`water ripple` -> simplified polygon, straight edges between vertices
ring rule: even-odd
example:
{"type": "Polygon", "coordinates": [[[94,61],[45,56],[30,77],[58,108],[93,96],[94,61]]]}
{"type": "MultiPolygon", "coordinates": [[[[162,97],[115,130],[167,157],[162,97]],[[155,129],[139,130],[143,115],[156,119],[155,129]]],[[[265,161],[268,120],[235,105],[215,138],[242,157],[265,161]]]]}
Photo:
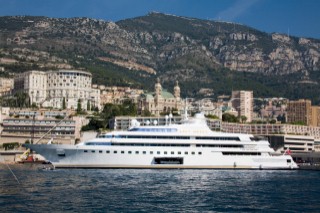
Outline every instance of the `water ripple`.
{"type": "Polygon", "coordinates": [[[46,211],[55,212],[169,212],[223,212],[238,211],[243,212],[258,211],[311,212],[319,212],[320,206],[319,200],[320,190],[320,173],[309,171],[251,171],[243,170],[239,171],[229,170],[129,170],[125,169],[95,170],[60,170],[46,171],[33,166],[15,165],[11,168],[21,183],[20,186],[5,167],[0,167],[0,200],[1,212],[42,212],[46,211]]]}

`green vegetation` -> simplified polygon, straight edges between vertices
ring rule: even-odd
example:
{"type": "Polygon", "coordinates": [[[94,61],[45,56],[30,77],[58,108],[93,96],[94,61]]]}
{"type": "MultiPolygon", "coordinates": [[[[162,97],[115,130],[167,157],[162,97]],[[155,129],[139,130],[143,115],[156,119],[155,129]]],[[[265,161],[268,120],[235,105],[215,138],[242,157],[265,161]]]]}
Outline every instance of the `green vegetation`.
{"type": "Polygon", "coordinates": [[[239,118],[235,116],[228,113],[224,113],[222,116],[222,121],[226,122],[237,123],[239,122],[239,118]]]}
{"type": "Polygon", "coordinates": [[[219,119],[219,117],[218,116],[209,114],[209,115],[204,116],[208,118],[211,119],[219,119]]]}
{"type": "Polygon", "coordinates": [[[9,107],[27,108],[28,108],[31,106],[30,103],[30,99],[28,94],[26,93],[18,92],[20,93],[17,93],[12,96],[10,96],[0,97],[0,106],[9,107]]]}
{"type": "Polygon", "coordinates": [[[3,145],[2,146],[4,150],[12,150],[19,147],[21,145],[17,142],[13,142],[11,143],[3,143],[3,145]]]}
{"type": "Polygon", "coordinates": [[[66,109],[66,101],[65,97],[63,97],[62,104],[62,109],[66,109]]]}
{"type": "Polygon", "coordinates": [[[109,103],[105,105],[103,111],[95,116],[91,117],[88,125],[82,127],[82,131],[93,130],[104,129],[109,128],[109,120],[117,116],[136,116],[137,114],[137,108],[136,104],[129,100],[125,100],[122,104],[113,104],[109,103]]]}
{"type": "Polygon", "coordinates": [[[302,121],[297,121],[290,124],[297,125],[306,126],[306,123],[302,121]]]}

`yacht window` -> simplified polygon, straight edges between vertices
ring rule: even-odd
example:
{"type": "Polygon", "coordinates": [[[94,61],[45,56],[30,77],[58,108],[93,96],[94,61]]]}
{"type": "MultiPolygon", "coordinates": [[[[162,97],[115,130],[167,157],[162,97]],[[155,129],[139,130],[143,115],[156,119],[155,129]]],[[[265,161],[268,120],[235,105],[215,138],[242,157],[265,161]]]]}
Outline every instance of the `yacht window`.
{"type": "Polygon", "coordinates": [[[185,152],[185,155],[188,155],[188,152],[185,152]]]}
{"type": "Polygon", "coordinates": [[[171,154],[174,154],[173,150],[172,152],[171,150],[171,154]]]}
{"type": "Polygon", "coordinates": [[[179,150],[178,154],[180,155],[181,153],[179,150]]]}
{"type": "Polygon", "coordinates": [[[128,151],[128,154],[132,154],[132,151],[128,151]]]}
{"type": "Polygon", "coordinates": [[[139,154],[139,151],[134,152],[137,154],[139,154]]]}
{"type": "Polygon", "coordinates": [[[95,150],[90,151],[93,153],[95,153],[95,150]]]}
{"type": "Polygon", "coordinates": [[[107,150],[106,153],[109,154],[110,152],[110,150],[107,150]]]}
{"type": "Polygon", "coordinates": [[[167,151],[164,151],[164,154],[167,154],[167,151]]]}
{"type": "Polygon", "coordinates": [[[150,154],[153,154],[153,151],[150,151],[150,154]]]}
{"type": "Polygon", "coordinates": [[[252,156],[257,155],[261,155],[261,153],[257,152],[222,152],[223,155],[254,155],[252,156]]]}
{"type": "Polygon", "coordinates": [[[146,154],[146,151],[143,151],[143,154],[146,154]]]}
{"type": "Polygon", "coordinates": [[[191,152],[192,155],[196,154],[194,153],[196,152],[191,152]]]}
{"type": "Polygon", "coordinates": [[[114,151],[114,154],[118,153],[116,152],[118,151],[114,151]]]}
{"type": "Polygon", "coordinates": [[[197,140],[231,140],[240,141],[240,138],[238,137],[208,137],[205,136],[201,137],[196,137],[197,140]]]}
{"type": "Polygon", "coordinates": [[[102,150],[99,150],[99,153],[102,153],[102,150]]]}
{"type": "Polygon", "coordinates": [[[121,150],[121,154],[124,154],[126,152],[122,151],[121,150]]]}
{"type": "MultiPolygon", "coordinates": [[[[190,147],[190,144],[178,144],[162,143],[139,143],[135,142],[133,143],[107,143],[108,145],[125,146],[164,146],[181,147],[190,147]]],[[[103,144],[104,143],[100,143],[99,145],[103,144]]]]}
{"type": "Polygon", "coordinates": [[[287,163],[291,163],[291,159],[287,159],[287,163]]]}
{"type": "Polygon", "coordinates": [[[86,150],[84,150],[84,152],[89,152],[86,150]]]}
{"type": "Polygon", "coordinates": [[[157,151],[157,154],[160,154],[160,151],[157,151]]]}
{"type": "Polygon", "coordinates": [[[202,152],[198,152],[199,155],[202,155],[202,152]]]}
{"type": "Polygon", "coordinates": [[[243,148],[243,145],[239,145],[225,144],[197,144],[196,147],[218,147],[222,148],[220,147],[227,148],[243,148]]]}

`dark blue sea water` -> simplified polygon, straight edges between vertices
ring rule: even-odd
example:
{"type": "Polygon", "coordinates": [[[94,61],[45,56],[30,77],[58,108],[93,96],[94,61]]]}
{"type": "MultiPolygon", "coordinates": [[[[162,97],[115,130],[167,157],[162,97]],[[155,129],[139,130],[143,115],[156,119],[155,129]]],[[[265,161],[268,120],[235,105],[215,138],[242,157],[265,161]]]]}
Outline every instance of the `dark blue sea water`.
{"type": "Polygon", "coordinates": [[[253,211],[276,212],[320,212],[320,171],[257,171],[243,170],[142,170],[114,169],[96,170],[72,169],[42,170],[41,168],[29,165],[9,165],[20,183],[19,184],[6,165],[0,165],[0,212],[201,212],[230,212],[235,211],[246,212],[253,211]]]}

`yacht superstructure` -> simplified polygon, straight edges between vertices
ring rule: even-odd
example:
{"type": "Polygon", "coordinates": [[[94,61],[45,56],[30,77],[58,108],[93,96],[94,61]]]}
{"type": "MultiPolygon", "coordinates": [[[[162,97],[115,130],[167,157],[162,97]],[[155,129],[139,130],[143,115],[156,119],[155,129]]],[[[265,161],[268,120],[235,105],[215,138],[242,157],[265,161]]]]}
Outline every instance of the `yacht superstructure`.
{"type": "Polygon", "coordinates": [[[75,145],[41,144],[31,144],[25,145],[42,155],[57,168],[190,168],[213,169],[293,169],[298,168],[290,155],[273,155],[274,151],[266,140],[257,140],[253,135],[216,132],[211,131],[206,124],[204,115],[200,113],[193,118],[188,120],[182,124],[171,124],[164,126],[140,126],[134,123],[128,131],[115,131],[97,136],[97,138],[75,145]]]}

